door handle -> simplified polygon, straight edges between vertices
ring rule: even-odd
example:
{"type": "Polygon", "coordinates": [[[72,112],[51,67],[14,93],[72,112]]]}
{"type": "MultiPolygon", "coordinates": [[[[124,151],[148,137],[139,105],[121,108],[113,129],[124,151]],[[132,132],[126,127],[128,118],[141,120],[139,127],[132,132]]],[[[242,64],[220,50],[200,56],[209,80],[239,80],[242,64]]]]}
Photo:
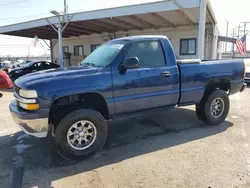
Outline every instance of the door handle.
{"type": "Polygon", "coordinates": [[[161,75],[163,77],[169,77],[171,75],[170,72],[166,71],[167,72],[162,72],[161,75]]]}

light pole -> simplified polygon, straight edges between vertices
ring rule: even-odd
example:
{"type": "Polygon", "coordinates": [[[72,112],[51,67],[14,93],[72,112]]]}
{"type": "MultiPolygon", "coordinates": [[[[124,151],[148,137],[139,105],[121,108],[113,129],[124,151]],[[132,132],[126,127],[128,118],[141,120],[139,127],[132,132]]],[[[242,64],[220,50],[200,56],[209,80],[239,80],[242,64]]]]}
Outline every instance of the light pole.
{"type": "Polygon", "coordinates": [[[63,56],[62,45],[63,47],[62,40],[62,22],[64,19],[64,15],[62,15],[58,12],[55,10],[49,12],[53,14],[58,18],[57,29],[53,27],[55,26],[51,25],[55,30],[58,34],[58,38],[59,54],[59,60],[60,68],[63,68],[64,67],[63,56]]]}
{"type": "Polygon", "coordinates": [[[51,27],[58,33],[58,38],[59,54],[59,58],[60,68],[62,68],[64,67],[63,56],[63,52],[62,48],[63,48],[62,34],[64,30],[72,19],[73,17],[73,15],[69,16],[68,13],[68,8],[66,0],[64,0],[64,12],[62,14],[55,10],[51,11],[50,12],[58,18],[58,23],[56,24],[56,28],[47,18],[47,22],[50,23],[51,27]]]}
{"type": "MultiPolygon", "coordinates": [[[[228,33],[229,25],[229,21],[226,19],[227,24],[226,29],[226,37],[228,37],[228,33]]],[[[225,48],[225,54],[227,51],[227,43],[226,41],[225,48]]]]}

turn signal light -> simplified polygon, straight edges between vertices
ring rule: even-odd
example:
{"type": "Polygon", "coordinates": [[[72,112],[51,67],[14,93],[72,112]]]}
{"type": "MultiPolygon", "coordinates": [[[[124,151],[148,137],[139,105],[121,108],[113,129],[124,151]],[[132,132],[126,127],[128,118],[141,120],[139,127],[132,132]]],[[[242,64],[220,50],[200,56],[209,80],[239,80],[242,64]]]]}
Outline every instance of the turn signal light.
{"type": "Polygon", "coordinates": [[[39,104],[27,104],[27,109],[30,110],[37,110],[39,108],[39,104]]]}
{"type": "Polygon", "coordinates": [[[22,107],[23,109],[30,110],[35,110],[39,109],[39,104],[25,104],[20,102],[19,104],[21,108],[22,107]]]}

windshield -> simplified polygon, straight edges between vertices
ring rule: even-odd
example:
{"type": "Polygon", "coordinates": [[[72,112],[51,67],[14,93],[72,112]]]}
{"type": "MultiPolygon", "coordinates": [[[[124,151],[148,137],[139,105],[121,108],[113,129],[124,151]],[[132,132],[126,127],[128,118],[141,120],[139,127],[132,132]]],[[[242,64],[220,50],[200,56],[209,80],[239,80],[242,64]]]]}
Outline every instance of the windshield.
{"type": "Polygon", "coordinates": [[[100,67],[104,67],[111,63],[116,57],[121,50],[127,42],[128,41],[117,41],[116,43],[112,42],[113,43],[107,43],[99,47],[95,50],[86,58],[81,62],[81,66],[87,66],[100,67]]]}
{"type": "Polygon", "coordinates": [[[32,65],[34,63],[30,61],[31,62],[28,62],[20,64],[20,67],[27,67],[32,65]]]}

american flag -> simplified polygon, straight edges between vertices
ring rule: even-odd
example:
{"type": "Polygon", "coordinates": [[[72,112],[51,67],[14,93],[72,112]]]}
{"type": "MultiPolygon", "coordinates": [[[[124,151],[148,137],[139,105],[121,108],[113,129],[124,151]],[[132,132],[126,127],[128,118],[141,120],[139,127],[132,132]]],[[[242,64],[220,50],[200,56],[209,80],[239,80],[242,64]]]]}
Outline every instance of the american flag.
{"type": "Polygon", "coordinates": [[[241,55],[245,55],[246,53],[246,36],[245,34],[242,38],[236,41],[236,46],[238,50],[241,55]]]}

